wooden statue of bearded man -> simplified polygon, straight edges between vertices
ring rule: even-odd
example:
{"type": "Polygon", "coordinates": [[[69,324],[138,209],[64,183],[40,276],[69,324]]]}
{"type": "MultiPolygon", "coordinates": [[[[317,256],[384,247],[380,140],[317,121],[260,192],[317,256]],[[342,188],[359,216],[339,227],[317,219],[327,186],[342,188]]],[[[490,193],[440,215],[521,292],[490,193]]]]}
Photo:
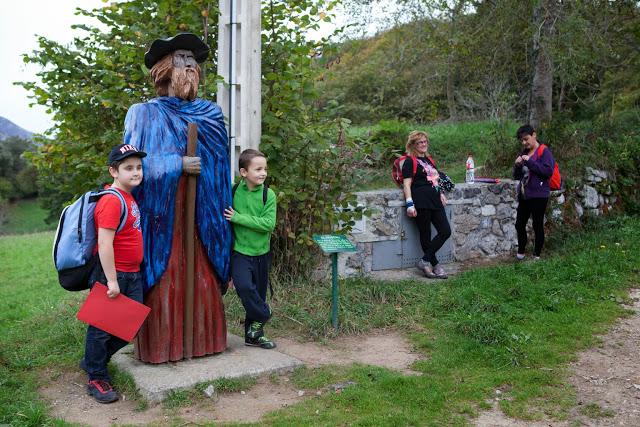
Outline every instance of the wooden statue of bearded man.
{"type": "Polygon", "coordinates": [[[224,208],[231,205],[230,173],[228,139],[221,110],[217,104],[197,97],[201,63],[208,59],[209,47],[194,34],[182,33],[171,38],[154,40],[145,56],[145,64],[151,71],[158,97],[130,107],[125,120],[124,141],[149,154],[143,161],[144,180],[134,193],[141,211],[144,248],[143,274],[145,287],[145,303],[152,309],[135,342],[136,355],[142,361],[150,363],[177,361],[190,356],[202,356],[226,350],[226,325],[222,298],[228,278],[232,236],[230,225],[223,216],[224,208]],[[197,175],[195,227],[195,280],[193,318],[193,348],[184,350],[183,331],[186,272],[184,243],[186,179],[188,174],[197,175]],[[198,124],[198,137],[196,157],[185,157],[188,123],[198,124]]]}

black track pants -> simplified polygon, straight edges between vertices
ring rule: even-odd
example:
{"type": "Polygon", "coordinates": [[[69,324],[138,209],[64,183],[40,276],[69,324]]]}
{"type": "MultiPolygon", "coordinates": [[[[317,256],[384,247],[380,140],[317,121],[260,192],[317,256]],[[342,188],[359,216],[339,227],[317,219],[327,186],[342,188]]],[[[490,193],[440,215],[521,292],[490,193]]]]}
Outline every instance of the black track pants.
{"type": "Polygon", "coordinates": [[[549,198],[533,198],[531,199],[519,199],[517,210],[516,225],[515,223],[518,239],[518,253],[524,254],[526,249],[527,239],[526,225],[531,216],[535,238],[534,252],[534,256],[540,256],[544,243],[545,238],[544,233],[544,216],[549,198]]]}

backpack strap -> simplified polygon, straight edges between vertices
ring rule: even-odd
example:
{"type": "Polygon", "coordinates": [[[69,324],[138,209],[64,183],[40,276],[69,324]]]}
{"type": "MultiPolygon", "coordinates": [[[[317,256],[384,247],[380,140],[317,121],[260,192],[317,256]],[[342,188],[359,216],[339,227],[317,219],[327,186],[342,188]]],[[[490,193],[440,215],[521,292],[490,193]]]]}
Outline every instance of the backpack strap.
{"type": "MultiPolygon", "coordinates": [[[[265,184],[263,184],[263,205],[266,205],[267,200],[268,196],[268,191],[269,187],[265,184]]],[[[241,181],[237,183],[232,187],[232,200],[234,196],[241,181]]]]}
{"type": "Polygon", "coordinates": [[[536,151],[538,159],[539,158],[542,156],[543,152],[546,147],[546,145],[541,143],[536,151]]]}
{"type": "Polygon", "coordinates": [[[414,178],[417,172],[417,164],[418,166],[417,158],[414,156],[410,156],[412,155],[405,154],[405,155],[400,157],[400,160],[406,162],[407,159],[411,159],[412,163],[412,179],[414,178]]]}
{"type": "MultiPolygon", "coordinates": [[[[418,161],[416,157],[412,156],[406,156],[409,157],[413,160],[413,174],[414,178],[417,172],[417,167],[418,161]]],[[[426,156],[427,161],[433,166],[433,168],[437,169],[436,164],[432,157],[430,156],[426,156]]]]}
{"type": "Polygon", "coordinates": [[[101,191],[101,196],[108,194],[114,195],[120,200],[121,206],[121,212],[119,225],[116,231],[116,233],[121,231],[124,227],[128,216],[128,208],[126,202],[124,198],[120,192],[113,188],[109,188],[101,191]]]}

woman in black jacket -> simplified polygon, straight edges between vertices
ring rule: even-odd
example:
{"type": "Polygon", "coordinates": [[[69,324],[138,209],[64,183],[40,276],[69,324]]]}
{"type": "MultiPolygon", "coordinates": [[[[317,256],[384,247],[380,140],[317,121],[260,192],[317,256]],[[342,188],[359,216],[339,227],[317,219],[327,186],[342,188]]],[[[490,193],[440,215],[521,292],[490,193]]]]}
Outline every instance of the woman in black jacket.
{"type": "Polygon", "coordinates": [[[447,278],[447,274],[436,258],[436,253],[451,235],[451,230],[444,210],[447,200],[439,184],[439,174],[431,157],[428,152],[429,139],[427,133],[420,131],[414,131],[409,134],[406,147],[407,158],[402,165],[403,187],[408,216],[414,218],[420,234],[420,241],[424,254],[422,258],[417,262],[417,267],[429,278],[447,278]],[[431,223],[435,227],[437,234],[432,240],[431,236],[431,223]],[[413,176],[413,157],[417,163],[416,174],[413,176]]]}

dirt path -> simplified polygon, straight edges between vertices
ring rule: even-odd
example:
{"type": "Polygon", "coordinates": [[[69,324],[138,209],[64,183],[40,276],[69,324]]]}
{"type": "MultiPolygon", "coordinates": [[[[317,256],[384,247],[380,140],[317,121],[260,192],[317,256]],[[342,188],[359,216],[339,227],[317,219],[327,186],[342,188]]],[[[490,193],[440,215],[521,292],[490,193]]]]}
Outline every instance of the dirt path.
{"type": "Polygon", "coordinates": [[[528,423],[507,418],[496,406],[490,411],[484,413],[475,421],[478,427],[493,427],[512,426],[517,427],[532,426],[536,427],[549,426],[559,427],[570,426],[623,426],[636,427],[640,426],[640,289],[635,289],[630,292],[632,305],[626,307],[634,312],[632,316],[619,320],[616,324],[601,340],[601,344],[580,353],[577,361],[570,366],[572,373],[570,383],[575,387],[578,406],[572,409],[568,422],[547,421],[528,423]]]}
{"type": "Polygon", "coordinates": [[[412,352],[410,345],[400,336],[393,332],[378,332],[362,336],[342,337],[333,341],[328,345],[322,345],[314,343],[299,343],[293,340],[282,338],[278,340],[279,349],[285,353],[304,361],[305,365],[312,368],[327,364],[346,365],[357,362],[397,370],[407,374],[416,374],[408,368],[413,362],[419,359],[419,355],[412,352]]]}
{"type": "MultiPolygon", "coordinates": [[[[526,422],[508,418],[500,411],[496,400],[493,410],[484,412],[474,421],[478,427],[528,427],[621,426],[640,426],[640,289],[630,292],[633,305],[628,307],[634,314],[619,321],[602,339],[600,345],[580,353],[577,361],[570,366],[573,374],[569,380],[576,390],[578,406],[571,411],[569,420],[560,422],[547,420],[536,422],[526,422]]],[[[235,393],[223,394],[213,399],[203,399],[185,408],[169,409],[157,406],[137,411],[136,403],[126,398],[112,405],[99,405],[84,393],[84,376],[79,371],[65,374],[40,391],[51,406],[53,416],[78,424],[101,427],[121,424],[136,425],[169,425],[179,417],[185,422],[219,421],[258,422],[265,413],[332,391],[328,390],[297,390],[286,375],[260,379],[251,389],[235,393]]],[[[385,367],[409,374],[415,374],[409,366],[420,357],[411,351],[411,346],[397,332],[379,331],[364,337],[345,337],[334,340],[329,344],[301,343],[285,338],[278,339],[278,350],[302,360],[310,368],[328,364],[347,365],[355,362],[385,367]]]]}
{"type": "Polygon", "coordinates": [[[631,316],[620,320],[603,339],[600,346],[581,353],[578,361],[572,365],[575,375],[570,379],[577,391],[577,398],[579,405],[574,414],[584,425],[603,426],[640,426],[640,289],[634,289],[630,294],[633,304],[627,307],[635,313],[631,316]],[[586,417],[578,412],[589,413],[600,413],[605,416],[593,418],[586,417]],[[592,405],[590,410],[587,406],[596,404],[602,409],[598,412],[592,405]]]}
{"type": "MultiPolygon", "coordinates": [[[[167,409],[160,405],[143,410],[136,410],[137,404],[126,397],[118,402],[108,405],[99,404],[86,395],[84,386],[85,376],[78,371],[64,374],[39,392],[50,403],[52,416],[83,425],[102,427],[122,424],[133,425],[170,425],[177,417],[186,422],[198,423],[215,421],[258,422],[265,413],[334,391],[330,389],[316,390],[297,390],[287,375],[268,378],[259,378],[257,384],[249,389],[240,392],[223,394],[212,399],[202,399],[187,407],[175,409],[167,409]]],[[[355,362],[385,367],[409,374],[414,374],[408,367],[420,357],[411,351],[410,345],[397,332],[379,331],[364,337],[345,337],[334,340],[328,345],[313,343],[301,343],[285,338],[277,339],[278,350],[302,360],[306,366],[313,368],[328,364],[347,365],[355,362]]]]}

